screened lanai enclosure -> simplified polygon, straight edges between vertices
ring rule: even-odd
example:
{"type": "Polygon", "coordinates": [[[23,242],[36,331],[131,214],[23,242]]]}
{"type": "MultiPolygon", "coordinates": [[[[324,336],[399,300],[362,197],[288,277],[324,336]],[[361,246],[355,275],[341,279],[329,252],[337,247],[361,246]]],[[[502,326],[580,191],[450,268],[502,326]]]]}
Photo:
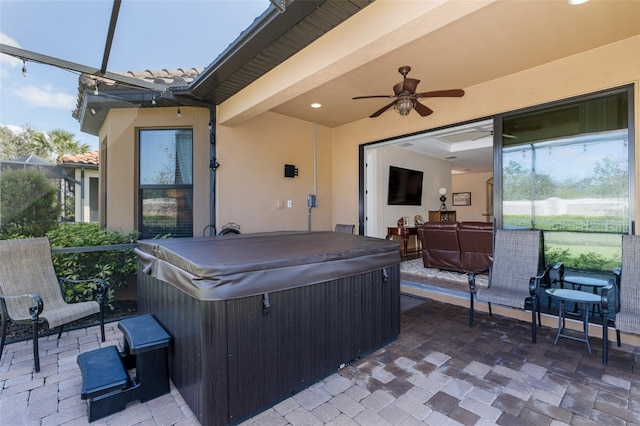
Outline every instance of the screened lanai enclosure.
{"type": "Polygon", "coordinates": [[[620,266],[621,236],[634,231],[633,212],[633,144],[629,144],[630,137],[630,88],[623,88],[578,99],[506,116],[502,121],[501,176],[501,209],[502,227],[536,229],[544,230],[546,258],[563,261],[567,266],[582,269],[610,270],[620,266]]]}

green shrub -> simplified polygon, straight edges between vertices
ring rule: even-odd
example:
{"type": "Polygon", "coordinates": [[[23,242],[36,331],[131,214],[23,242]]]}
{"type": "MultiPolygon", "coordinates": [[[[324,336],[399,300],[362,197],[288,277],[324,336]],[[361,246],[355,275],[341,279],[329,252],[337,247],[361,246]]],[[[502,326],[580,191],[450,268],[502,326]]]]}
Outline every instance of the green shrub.
{"type": "Polygon", "coordinates": [[[17,170],[15,171],[1,171],[0,176],[0,238],[5,239],[43,236],[50,230],[57,226],[60,213],[56,200],[56,187],[49,182],[47,178],[38,172],[27,170],[17,170]]]}
{"type": "Polygon", "coordinates": [[[545,249],[545,262],[549,265],[553,265],[557,263],[557,262],[561,262],[565,263],[565,267],[567,261],[570,257],[570,253],[569,249],[563,248],[565,249],[560,249],[554,248],[556,249],[545,249]]]}
{"type": "MultiPolygon", "coordinates": [[[[92,278],[101,278],[108,282],[108,290],[105,300],[113,310],[111,303],[114,298],[114,288],[127,285],[127,278],[136,272],[137,261],[132,249],[114,250],[79,253],[62,253],[53,255],[53,261],[56,272],[59,276],[77,280],[92,278]]],[[[138,237],[138,232],[123,233],[116,230],[101,228],[97,224],[91,223],[64,224],[48,233],[52,248],[83,247],[135,243],[138,237]]],[[[63,291],[68,302],[86,300],[87,293],[85,285],[79,284],[66,283],[63,287],[63,291]]]]}
{"type": "Polygon", "coordinates": [[[590,271],[611,271],[620,266],[621,260],[619,255],[615,255],[611,257],[607,257],[597,253],[593,252],[582,253],[578,255],[572,255],[569,249],[564,249],[554,248],[545,250],[545,262],[549,265],[553,265],[561,261],[566,268],[590,271]]]}

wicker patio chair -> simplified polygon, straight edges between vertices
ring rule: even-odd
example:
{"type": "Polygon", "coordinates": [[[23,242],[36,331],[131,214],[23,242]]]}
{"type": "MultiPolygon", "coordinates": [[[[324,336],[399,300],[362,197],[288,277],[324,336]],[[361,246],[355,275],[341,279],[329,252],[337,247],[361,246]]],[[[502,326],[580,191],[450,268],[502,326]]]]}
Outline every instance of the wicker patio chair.
{"type": "Polygon", "coordinates": [[[2,317],[2,333],[0,339],[0,357],[4,348],[7,330],[7,324],[9,320],[17,324],[31,324],[33,328],[33,351],[35,371],[40,371],[38,344],[38,330],[41,323],[46,322],[51,330],[60,326],[58,338],[60,338],[64,325],[93,314],[100,313],[101,339],[105,342],[104,325],[104,294],[106,290],[106,283],[102,279],[80,280],[57,279],[53,266],[49,241],[46,237],[15,240],[0,240],[0,313],[2,317]],[[63,298],[61,287],[64,281],[77,283],[94,282],[97,286],[95,293],[97,301],[66,303],[63,298]]]}
{"type": "Polygon", "coordinates": [[[539,291],[541,282],[548,278],[549,268],[544,268],[543,239],[542,231],[536,230],[509,230],[497,229],[495,237],[495,243],[493,265],[482,270],[469,272],[468,277],[470,289],[470,313],[469,326],[473,327],[474,317],[474,300],[488,302],[489,312],[492,316],[491,303],[522,309],[529,305],[532,313],[532,342],[536,343],[536,312],[540,324],[539,299],[539,291]],[[475,274],[489,270],[488,288],[476,288],[475,274]]]}
{"type": "Polygon", "coordinates": [[[620,275],[617,284],[614,279],[610,280],[610,284],[601,291],[601,303],[603,311],[603,317],[607,319],[607,327],[603,326],[603,365],[608,363],[608,327],[610,320],[609,313],[614,317],[613,324],[616,330],[617,346],[621,345],[620,332],[635,334],[640,334],[640,293],[638,289],[640,282],[640,264],[638,260],[640,256],[640,236],[634,235],[622,235],[622,254],[620,275]],[[616,298],[616,292],[620,294],[616,298]]]}

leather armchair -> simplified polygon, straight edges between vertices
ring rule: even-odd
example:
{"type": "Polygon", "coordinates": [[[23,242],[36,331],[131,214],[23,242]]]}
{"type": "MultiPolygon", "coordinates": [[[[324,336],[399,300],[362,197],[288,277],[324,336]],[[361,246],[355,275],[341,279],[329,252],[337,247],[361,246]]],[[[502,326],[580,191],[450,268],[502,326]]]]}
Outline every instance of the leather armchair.
{"type": "Polygon", "coordinates": [[[418,228],[418,232],[422,245],[423,263],[425,267],[457,271],[462,271],[460,246],[458,240],[458,234],[459,222],[426,222],[422,227],[418,228]]]}
{"type": "Polygon", "coordinates": [[[469,271],[482,269],[492,264],[493,254],[493,224],[485,222],[461,222],[458,231],[458,237],[461,253],[461,264],[463,270],[469,271]]]}
{"type": "Polygon", "coordinates": [[[428,222],[417,229],[422,245],[423,265],[428,268],[435,268],[460,272],[478,271],[492,265],[493,257],[493,224],[484,222],[428,222]]]}

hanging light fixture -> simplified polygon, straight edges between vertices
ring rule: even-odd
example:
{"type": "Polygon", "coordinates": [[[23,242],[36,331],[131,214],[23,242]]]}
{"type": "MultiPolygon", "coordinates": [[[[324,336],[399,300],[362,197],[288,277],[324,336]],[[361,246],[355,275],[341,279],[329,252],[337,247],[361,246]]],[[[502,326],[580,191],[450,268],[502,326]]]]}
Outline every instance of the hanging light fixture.
{"type": "Polygon", "coordinates": [[[181,111],[179,106],[178,105],[177,113],[177,117],[180,118],[181,116],[181,111]]]}
{"type": "Polygon", "coordinates": [[[98,83],[97,79],[94,79],[94,89],[93,94],[96,96],[100,95],[99,94],[98,83]]]}
{"type": "Polygon", "coordinates": [[[27,76],[27,74],[26,61],[24,60],[23,59],[22,76],[25,77],[27,76]]]}
{"type": "Polygon", "coordinates": [[[400,96],[394,105],[394,109],[402,116],[408,115],[411,110],[415,105],[415,100],[409,96],[400,96]]]}

